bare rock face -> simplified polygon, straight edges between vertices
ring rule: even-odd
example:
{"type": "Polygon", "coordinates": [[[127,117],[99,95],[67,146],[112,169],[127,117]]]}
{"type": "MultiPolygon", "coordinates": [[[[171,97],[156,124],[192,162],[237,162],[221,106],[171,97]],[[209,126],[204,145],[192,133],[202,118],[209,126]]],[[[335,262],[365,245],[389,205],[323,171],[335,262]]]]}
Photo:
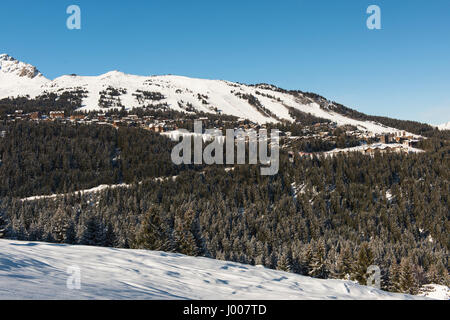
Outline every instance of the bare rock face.
{"type": "Polygon", "coordinates": [[[30,67],[23,67],[19,75],[19,76],[24,77],[33,78],[39,74],[39,71],[35,68],[37,67],[32,66],[30,67]]]}
{"type": "Polygon", "coordinates": [[[19,77],[24,77],[32,79],[42,75],[37,68],[31,65],[17,60],[10,56],[6,54],[0,54],[0,73],[6,74],[15,75],[19,77]]]}

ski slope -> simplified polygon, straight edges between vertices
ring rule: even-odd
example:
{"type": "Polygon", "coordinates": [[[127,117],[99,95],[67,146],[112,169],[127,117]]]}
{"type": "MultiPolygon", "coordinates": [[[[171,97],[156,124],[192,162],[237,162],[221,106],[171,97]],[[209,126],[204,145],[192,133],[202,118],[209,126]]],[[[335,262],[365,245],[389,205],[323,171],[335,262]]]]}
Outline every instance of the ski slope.
{"type": "Polygon", "coordinates": [[[0,240],[0,299],[122,299],[262,299],[333,299],[425,299],[421,297],[390,293],[342,280],[322,280],[269,269],[259,266],[252,266],[200,257],[190,257],[178,254],[140,250],[131,250],[95,247],[63,245],[33,242],[23,242],[7,240],[0,240]],[[74,282],[67,271],[80,269],[80,289],[73,288],[74,282]],[[68,281],[72,289],[67,286],[68,281]]]}

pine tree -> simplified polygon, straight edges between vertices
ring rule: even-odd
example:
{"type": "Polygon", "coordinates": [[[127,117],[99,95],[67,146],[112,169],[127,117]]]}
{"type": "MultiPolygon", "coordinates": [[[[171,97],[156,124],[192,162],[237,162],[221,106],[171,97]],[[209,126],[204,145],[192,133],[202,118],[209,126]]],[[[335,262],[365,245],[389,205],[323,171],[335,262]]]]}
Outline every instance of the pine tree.
{"type": "Polygon", "coordinates": [[[100,225],[96,218],[92,217],[87,220],[81,239],[81,244],[86,245],[100,245],[103,241],[103,239],[100,225]]]}
{"type": "Polygon", "coordinates": [[[341,252],[340,252],[337,260],[336,271],[336,276],[340,279],[345,279],[349,280],[354,271],[354,263],[352,253],[350,248],[347,244],[341,248],[341,252]]]}
{"type": "Polygon", "coordinates": [[[6,236],[6,221],[3,217],[3,215],[1,211],[0,212],[0,238],[2,238],[6,236]]]}
{"type": "Polygon", "coordinates": [[[161,251],[170,251],[173,249],[173,245],[171,245],[171,242],[163,228],[163,222],[161,218],[159,209],[155,207],[151,207],[146,214],[143,219],[142,224],[136,236],[135,244],[134,242],[133,247],[136,248],[161,251]]]}
{"type": "Polygon", "coordinates": [[[316,249],[312,254],[312,257],[309,266],[309,275],[316,278],[325,279],[328,277],[329,272],[326,266],[325,251],[325,245],[323,241],[322,240],[318,242],[316,249]]]}
{"type": "Polygon", "coordinates": [[[195,256],[198,254],[198,251],[196,243],[195,238],[192,232],[192,227],[195,217],[195,213],[191,210],[186,211],[186,212],[179,214],[175,217],[174,238],[177,248],[177,252],[188,255],[195,256]]]}
{"type": "Polygon", "coordinates": [[[405,258],[401,260],[400,266],[399,283],[401,291],[402,292],[414,295],[418,293],[419,289],[419,284],[417,279],[416,272],[414,266],[409,258],[405,258]]]}
{"type": "Polygon", "coordinates": [[[283,252],[281,256],[278,260],[277,265],[277,270],[288,272],[291,272],[292,270],[292,264],[291,259],[287,253],[285,252],[283,252]]]}
{"type": "Polygon", "coordinates": [[[116,244],[116,235],[115,235],[113,227],[111,223],[108,223],[105,234],[105,237],[104,246],[109,247],[114,247],[116,244]]]}
{"type": "Polygon", "coordinates": [[[400,266],[398,263],[394,262],[391,266],[389,270],[389,275],[390,275],[389,279],[389,283],[388,285],[389,291],[394,292],[402,292],[402,289],[400,283],[400,266]]]}
{"type": "Polygon", "coordinates": [[[448,274],[447,270],[441,261],[434,263],[429,267],[427,274],[427,278],[429,283],[448,285],[448,274]]]}
{"type": "Polygon", "coordinates": [[[358,255],[358,259],[357,259],[353,277],[358,283],[362,285],[366,285],[367,283],[367,270],[369,266],[373,264],[374,261],[373,254],[367,242],[366,242],[361,245],[358,255]]]}
{"type": "Polygon", "coordinates": [[[67,228],[65,232],[65,243],[70,244],[75,244],[77,240],[76,237],[75,225],[74,225],[73,221],[70,221],[67,228]]]}
{"type": "Polygon", "coordinates": [[[66,242],[67,232],[70,222],[69,223],[69,218],[62,207],[60,206],[53,217],[52,222],[52,236],[55,242],[62,243],[66,242]]]}

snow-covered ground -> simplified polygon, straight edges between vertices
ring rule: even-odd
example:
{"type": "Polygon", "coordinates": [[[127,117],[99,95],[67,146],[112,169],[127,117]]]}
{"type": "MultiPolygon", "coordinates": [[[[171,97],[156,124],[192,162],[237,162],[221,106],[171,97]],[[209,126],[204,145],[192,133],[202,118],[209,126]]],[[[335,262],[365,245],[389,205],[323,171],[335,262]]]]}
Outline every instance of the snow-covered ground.
{"type": "Polygon", "coordinates": [[[410,147],[406,145],[395,143],[389,144],[377,143],[373,143],[375,144],[356,146],[358,147],[345,148],[341,149],[337,148],[324,153],[327,155],[332,155],[337,153],[360,152],[364,152],[372,150],[381,150],[379,151],[388,150],[397,152],[414,153],[421,153],[425,151],[417,148],[410,147]]]}
{"type": "Polygon", "coordinates": [[[46,199],[53,199],[62,198],[69,195],[74,194],[86,195],[87,194],[93,194],[101,192],[107,189],[126,188],[130,187],[130,185],[128,184],[117,184],[115,185],[102,185],[89,189],[82,190],[71,192],[73,193],[59,194],[44,195],[38,196],[33,196],[21,199],[21,201],[34,201],[46,199]]]}
{"type": "Polygon", "coordinates": [[[178,254],[140,250],[131,250],[95,247],[62,245],[33,242],[23,242],[7,240],[0,240],[0,299],[237,299],[398,299],[424,299],[421,297],[390,293],[342,280],[321,280],[284,272],[272,270],[259,266],[252,266],[200,257],[190,257],[178,254]],[[77,289],[77,277],[79,269],[80,289],[77,289]]]}
{"type": "Polygon", "coordinates": [[[450,121],[446,123],[441,124],[436,127],[440,130],[450,130],[450,121]]]}
{"type": "MultiPolygon", "coordinates": [[[[127,188],[131,187],[131,184],[121,183],[123,184],[105,184],[101,185],[88,189],[73,191],[74,192],[56,194],[46,195],[33,196],[25,198],[19,199],[24,202],[29,201],[35,201],[47,199],[47,200],[68,197],[66,196],[81,194],[79,195],[96,194],[102,192],[108,189],[127,188]]],[[[162,182],[169,179],[176,180],[178,176],[172,176],[168,177],[163,177],[151,178],[155,181],[162,182]]],[[[142,181],[138,183],[142,185],[142,181]]]]}
{"type": "Polygon", "coordinates": [[[449,287],[443,285],[433,284],[427,284],[429,285],[424,285],[421,289],[421,293],[419,293],[419,296],[429,297],[430,298],[440,300],[450,300],[450,291],[449,287]]]}

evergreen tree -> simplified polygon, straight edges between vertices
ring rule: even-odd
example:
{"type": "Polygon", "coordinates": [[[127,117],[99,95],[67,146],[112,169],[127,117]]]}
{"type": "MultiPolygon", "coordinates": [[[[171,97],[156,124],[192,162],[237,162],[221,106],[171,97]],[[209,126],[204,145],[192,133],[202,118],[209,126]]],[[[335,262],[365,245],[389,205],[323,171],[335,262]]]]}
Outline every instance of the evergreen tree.
{"type": "Polygon", "coordinates": [[[366,242],[361,245],[358,255],[354,272],[353,277],[358,283],[362,285],[366,285],[367,281],[367,270],[369,266],[373,264],[374,260],[372,251],[369,246],[367,242],[366,242]]]}
{"type": "Polygon", "coordinates": [[[92,217],[88,219],[84,228],[84,231],[81,238],[81,244],[86,245],[93,245],[91,246],[100,245],[103,241],[103,237],[101,227],[99,222],[96,217],[92,217]]]}
{"type": "Polygon", "coordinates": [[[389,279],[389,283],[388,285],[389,291],[394,292],[402,292],[402,288],[400,282],[400,276],[401,272],[400,270],[400,266],[398,263],[394,262],[391,266],[389,270],[389,275],[390,275],[389,279]]]}
{"type": "Polygon", "coordinates": [[[108,223],[107,227],[106,228],[105,237],[104,246],[109,247],[115,247],[117,239],[116,238],[113,227],[111,223],[108,223]]]}
{"type": "Polygon", "coordinates": [[[419,284],[417,278],[416,271],[410,259],[409,258],[405,258],[401,261],[400,265],[399,284],[401,292],[407,293],[415,295],[419,292],[419,284]]]}
{"type": "Polygon", "coordinates": [[[277,265],[277,270],[279,270],[287,272],[291,272],[292,270],[292,264],[290,256],[285,252],[283,252],[281,256],[278,260],[277,265]]]}
{"type": "Polygon", "coordinates": [[[325,260],[325,245],[323,241],[319,241],[317,245],[316,250],[312,253],[312,257],[309,266],[309,275],[316,278],[326,279],[328,276],[328,271],[325,260]]]}
{"type": "Polygon", "coordinates": [[[194,256],[198,254],[198,251],[194,235],[193,236],[192,230],[195,217],[195,214],[193,210],[188,210],[185,212],[181,212],[175,217],[174,236],[175,244],[176,242],[177,251],[183,254],[190,255],[194,256]]]}
{"type": "Polygon", "coordinates": [[[1,238],[5,237],[6,233],[6,226],[7,228],[5,217],[4,219],[3,214],[0,210],[0,238],[1,238]]]}
{"type": "Polygon", "coordinates": [[[76,235],[75,226],[73,222],[74,221],[69,221],[66,229],[64,239],[65,239],[65,243],[70,244],[75,244],[77,240],[76,235]]]}
{"type": "Polygon", "coordinates": [[[133,247],[143,249],[162,251],[170,251],[174,248],[172,247],[170,239],[167,234],[163,228],[163,220],[161,219],[161,215],[160,210],[155,207],[151,207],[148,211],[143,219],[142,227],[139,230],[133,247]]]}
{"type": "Polygon", "coordinates": [[[55,241],[59,243],[63,243],[66,242],[67,238],[67,230],[69,229],[70,221],[69,217],[67,215],[62,207],[60,205],[56,211],[52,220],[52,237],[55,241]]]}
{"type": "Polygon", "coordinates": [[[341,248],[341,252],[339,254],[336,265],[336,274],[337,278],[350,280],[352,275],[354,272],[354,263],[352,253],[350,248],[347,244],[341,248]]]}

